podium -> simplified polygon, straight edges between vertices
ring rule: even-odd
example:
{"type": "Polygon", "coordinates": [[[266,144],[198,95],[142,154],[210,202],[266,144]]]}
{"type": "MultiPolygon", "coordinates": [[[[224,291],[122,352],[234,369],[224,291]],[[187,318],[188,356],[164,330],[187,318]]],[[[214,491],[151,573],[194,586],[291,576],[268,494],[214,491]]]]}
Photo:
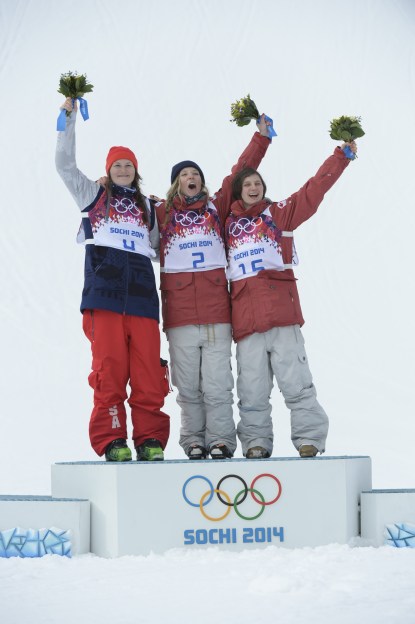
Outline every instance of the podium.
{"type": "Polygon", "coordinates": [[[201,549],[213,547],[238,551],[273,546],[291,548],[314,547],[335,543],[345,544],[361,536],[363,545],[406,547],[415,547],[415,489],[397,490],[371,490],[371,461],[369,456],[323,457],[309,458],[273,458],[257,460],[238,459],[193,461],[185,460],[167,460],[163,462],[137,462],[115,463],[102,461],[57,463],[52,466],[52,496],[0,495],[0,556],[32,557],[50,553],[70,556],[91,552],[103,557],[163,553],[172,548],[201,549]]]}
{"type": "Polygon", "coordinates": [[[0,495],[0,557],[8,557],[15,556],[24,557],[37,557],[46,554],[57,554],[70,556],[74,554],[81,554],[90,552],[90,500],[73,498],[54,498],[50,496],[22,495],[0,495]]]}
{"type": "Polygon", "coordinates": [[[415,547],[415,489],[386,489],[384,490],[377,490],[363,491],[361,495],[361,512],[362,516],[361,529],[361,537],[374,546],[380,546],[386,543],[399,548],[406,547],[415,547]]]}
{"type": "Polygon", "coordinates": [[[124,463],[98,462],[57,463],[52,466],[52,498],[89,499],[91,520],[90,551],[103,557],[162,553],[172,548],[198,549],[214,546],[221,549],[241,550],[266,547],[270,545],[285,547],[312,547],[335,543],[346,543],[360,535],[359,505],[361,491],[371,490],[371,461],[369,457],[329,457],[308,458],[273,458],[257,460],[236,459],[191,461],[185,460],[154,462],[128,462],[124,463]]]}

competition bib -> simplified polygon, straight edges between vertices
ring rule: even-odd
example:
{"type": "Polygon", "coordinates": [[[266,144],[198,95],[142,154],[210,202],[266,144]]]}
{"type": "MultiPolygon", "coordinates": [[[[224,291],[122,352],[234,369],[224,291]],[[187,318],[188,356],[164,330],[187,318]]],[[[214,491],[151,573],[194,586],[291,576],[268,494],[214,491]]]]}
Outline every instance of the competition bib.
{"type": "Polygon", "coordinates": [[[121,197],[112,197],[108,207],[105,192],[95,206],[84,219],[88,219],[89,224],[84,224],[84,231],[91,230],[92,238],[87,238],[84,242],[141,254],[151,258],[157,256],[151,246],[148,228],[143,221],[142,212],[133,199],[127,196],[121,197]]]}
{"type": "Polygon", "coordinates": [[[171,219],[162,232],[162,242],[164,253],[164,265],[160,271],[170,272],[206,271],[226,266],[226,257],[224,243],[222,238],[220,224],[216,209],[212,203],[208,202],[207,206],[202,211],[192,210],[173,210],[171,219]]]}
{"type": "Polygon", "coordinates": [[[239,218],[231,215],[226,224],[226,234],[228,250],[228,265],[226,273],[228,279],[234,281],[254,276],[261,270],[270,269],[282,271],[299,263],[293,245],[293,254],[292,263],[288,264],[284,263],[280,242],[282,237],[292,237],[292,232],[281,231],[274,223],[268,209],[261,214],[253,217],[240,216],[239,218]]]}

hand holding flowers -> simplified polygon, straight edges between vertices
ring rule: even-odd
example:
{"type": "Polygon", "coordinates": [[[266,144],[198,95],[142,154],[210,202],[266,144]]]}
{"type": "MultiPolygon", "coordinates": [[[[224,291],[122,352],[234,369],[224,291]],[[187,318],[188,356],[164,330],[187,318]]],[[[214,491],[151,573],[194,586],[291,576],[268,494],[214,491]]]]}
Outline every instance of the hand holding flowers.
{"type": "MultiPolygon", "coordinates": [[[[93,91],[93,85],[89,83],[85,74],[79,76],[76,72],[68,71],[67,73],[61,74],[58,92],[65,96],[65,98],[71,98],[73,106],[76,99],[79,101],[80,109],[81,114],[84,120],[89,119],[88,107],[87,102],[83,97],[85,94],[93,91]]],[[[65,130],[66,124],[66,117],[71,115],[71,111],[64,108],[58,118],[57,127],[58,131],[65,130]]]]}
{"type": "Polygon", "coordinates": [[[265,115],[260,115],[255,103],[248,94],[245,98],[242,98],[231,105],[231,113],[232,117],[231,121],[236,123],[240,127],[248,125],[252,119],[256,120],[258,126],[264,118],[268,127],[267,132],[268,137],[272,140],[272,136],[278,136],[273,127],[273,123],[272,119],[265,115]]]}
{"type": "Polygon", "coordinates": [[[342,148],[347,158],[352,160],[356,158],[356,150],[355,139],[359,138],[365,135],[360,123],[362,119],[359,117],[340,116],[342,117],[334,119],[330,122],[330,137],[335,140],[342,141],[349,144],[342,148]]]}

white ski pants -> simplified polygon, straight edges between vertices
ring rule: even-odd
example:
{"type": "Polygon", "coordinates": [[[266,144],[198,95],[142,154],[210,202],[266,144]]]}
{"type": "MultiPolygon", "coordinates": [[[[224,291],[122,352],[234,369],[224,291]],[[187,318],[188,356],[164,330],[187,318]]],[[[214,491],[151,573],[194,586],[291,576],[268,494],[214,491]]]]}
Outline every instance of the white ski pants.
{"type": "Polygon", "coordinates": [[[303,444],[312,444],[322,453],[325,449],[325,444],[328,431],[328,417],[316,398],[316,390],[313,384],[304,345],[304,341],[299,325],[273,328],[265,333],[255,333],[237,343],[237,389],[240,420],[237,427],[237,433],[242,445],[242,450],[244,457],[248,449],[254,446],[260,446],[266,449],[271,455],[273,447],[273,433],[270,397],[273,386],[274,375],[286,404],[291,413],[291,438],[296,450],[303,444]]]}
{"type": "Polygon", "coordinates": [[[192,444],[197,444],[209,450],[212,445],[223,442],[233,454],[236,448],[236,432],[233,417],[233,389],[234,383],[231,367],[231,324],[210,324],[208,325],[191,325],[168,329],[166,333],[169,344],[172,384],[178,388],[177,402],[181,408],[180,444],[186,454],[192,444]]]}

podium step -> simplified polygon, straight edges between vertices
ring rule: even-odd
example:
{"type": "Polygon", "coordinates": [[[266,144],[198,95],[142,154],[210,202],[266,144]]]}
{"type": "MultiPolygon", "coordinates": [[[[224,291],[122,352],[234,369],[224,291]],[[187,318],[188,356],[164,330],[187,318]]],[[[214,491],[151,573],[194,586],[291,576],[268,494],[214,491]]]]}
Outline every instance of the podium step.
{"type": "Polygon", "coordinates": [[[386,543],[392,546],[400,548],[405,547],[415,547],[415,489],[379,489],[368,491],[363,491],[361,497],[361,511],[362,515],[361,532],[361,537],[369,541],[374,546],[380,546],[386,543]]]}
{"type": "Polygon", "coordinates": [[[203,548],[211,546],[235,550],[266,547],[270,545],[293,547],[312,547],[334,543],[346,543],[360,534],[359,502],[361,491],[371,489],[371,461],[369,457],[273,458],[258,460],[239,459],[191,462],[187,460],[156,462],[89,462],[57,463],[52,466],[52,496],[86,498],[91,502],[91,552],[106,557],[160,553],[172,548],[203,548]]]}
{"type": "Polygon", "coordinates": [[[90,552],[90,500],[71,498],[54,498],[50,496],[18,495],[0,495],[0,557],[39,557],[45,554],[57,554],[69,556],[90,552]]]}

